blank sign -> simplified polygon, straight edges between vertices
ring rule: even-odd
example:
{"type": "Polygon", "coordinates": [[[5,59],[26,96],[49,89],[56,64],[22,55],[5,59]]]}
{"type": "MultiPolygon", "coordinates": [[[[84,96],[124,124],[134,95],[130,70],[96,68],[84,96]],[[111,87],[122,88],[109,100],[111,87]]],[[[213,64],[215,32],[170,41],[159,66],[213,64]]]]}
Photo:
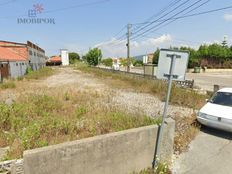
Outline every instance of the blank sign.
{"type": "Polygon", "coordinates": [[[187,51],[180,51],[165,49],[161,49],[160,52],[158,66],[156,75],[158,79],[168,79],[168,76],[165,76],[170,74],[171,61],[172,57],[171,59],[172,56],[176,56],[175,62],[175,66],[173,72],[173,80],[184,81],[188,63],[189,57],[189,52],[187,51]]]}

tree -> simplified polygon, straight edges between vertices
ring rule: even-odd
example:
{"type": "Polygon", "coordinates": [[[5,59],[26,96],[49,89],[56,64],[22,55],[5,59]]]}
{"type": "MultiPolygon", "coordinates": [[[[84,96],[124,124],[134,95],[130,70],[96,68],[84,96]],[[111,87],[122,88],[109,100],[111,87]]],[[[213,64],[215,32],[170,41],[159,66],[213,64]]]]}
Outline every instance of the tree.
{"type": "Polygon", "coordinates": [[[200,65],[200,62],[198,54],[196,50],[192,48],[188,47],[180,47],[180,50],[188,51],[189,53],[189,59],[188,68],[193,68],[200,65]]]}
{"type": "Polygon", "coordinates": [[[97,48],[94,48],[90,50],[89,51],[86,55],[86,57],[85,55],[88,64],[91,65],[95,66],[98,65],[101,60],[102,56],[102,54],[101,50],[97,48]]]}
{"type": "Polygon", "coordinates": [[[223,42],[222,40],[222,45],[223,47],[227,47],[228,46],[226,37],[225,35],[223,42]]]}
{"type": "Polygon", "coordinates": [[[133,62],[133,66],[143,66],[143,60],[136,60],[133,62]]]}
{"type": "Polygon", "coordinates": [[[101,60],[101,63],[106,66],[108,67],[112,67],[113,63],[113,62],[112,58],[109,58],[101,60]]]}
{"type": "Polygon", "coordinates": [[[72,52],[70,53],[69,54],[69,62],[70,64],[74,64],[76,61],[80,60],[80,57],[78,53],[72,52]]]}
{"type": "Polygon", "coordinates": [[[153,59],[152,63],[154,64],[158,64],[159,55],[160,51],[158,47],[157,49],[154,53],[153,55],[153,59]]]}

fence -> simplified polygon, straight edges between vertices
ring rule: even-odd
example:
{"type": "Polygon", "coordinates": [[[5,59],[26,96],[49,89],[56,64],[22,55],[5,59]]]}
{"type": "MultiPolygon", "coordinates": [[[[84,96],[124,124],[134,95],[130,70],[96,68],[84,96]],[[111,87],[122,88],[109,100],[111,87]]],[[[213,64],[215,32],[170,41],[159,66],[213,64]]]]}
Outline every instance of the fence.
{"type": "MultiPolygon", "coordinates": [[[[94,68],[99,69],[104,71],[108,71],[108,72],[120,74],[130,76],[134,78],[142,78],[154,80],[159,80],[156,77],[156,76],[144,74],[131,72],[121,71],[116,70],[112,69],[103,68],[97,67],[91,67],[94,68]]],[[[175,84],[181,87],[189,88],[193,88],[194,86],[194,80],[186,80],[184,81],[176,81],[173,83],[177,83],[175,84]]]]}

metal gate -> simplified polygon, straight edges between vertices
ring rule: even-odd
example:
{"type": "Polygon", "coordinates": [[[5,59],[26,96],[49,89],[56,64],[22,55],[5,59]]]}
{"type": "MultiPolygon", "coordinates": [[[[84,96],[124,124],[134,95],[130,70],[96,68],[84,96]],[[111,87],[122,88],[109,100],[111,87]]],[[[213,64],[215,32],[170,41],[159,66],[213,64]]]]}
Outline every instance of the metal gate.
{"type": "Polygon", "coordinates": [[[0,68],[1,78],[8,78],[9,74],[9,64],[3,63],[5,64],[0,64],[0,68]]]}

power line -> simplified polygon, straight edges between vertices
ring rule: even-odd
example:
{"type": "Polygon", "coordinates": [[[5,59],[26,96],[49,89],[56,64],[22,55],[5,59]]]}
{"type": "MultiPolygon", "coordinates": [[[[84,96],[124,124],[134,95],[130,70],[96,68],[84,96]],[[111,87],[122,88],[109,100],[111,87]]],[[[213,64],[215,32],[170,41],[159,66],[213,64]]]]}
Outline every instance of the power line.
{"type": "MultiPolygon", "coordinates": [[[[191,14],[187,15],[184,15],[179,17],[169,18],[163,20],[161,21],[170,20],[174,20],[191,17],[202,15],[212,13],[225,10],[230,9],[232,9],[232,5],[231,5],[229,6],[228,6],[220,8],[210,10],[196,13],[191,14]]],[[[177,39],[174,39],[174,40],[182,42],[188,42],[200,44],[200,42],[189,41],[187,40],[182,39],[175,37],[177,39]]],[[[118,43],[115,44],[115,46],[121,44],[121,43],[126,41],[126,39],[124,39],[120,41],[114,41],[118,43]]],[[[188,12],[187,13],[191,12],[193,9],[188,12]]],[[[144,38],[147,35],[143,35],[144,38]]],[[[158,33],[159,35],[162,33],[158,33]]],[[[209,1],[204,2],[206,3],[209,1]]],[[[196,6],[194,9],[195,11],[196,6]]],[[[154,32],[153,30],[152,32],[154,32]]]]}
{"type": "MultiPolygon", "coordinates": [[[[91,6],[101,4],[106,3],[110,1],[113,1],[111,0],[98,0],[98,1],[86,3],[79,4],[66,7],[62,8],[56,9],[51,10],[43,11],[43,14],[48,13],[52,13],[56,12],[63,11],[76,8],[91,6]]],[[[25,17],[28,15],[24,14],[19,15],[21,14],[18,15],[5,17],[4,18],[0,18],[0,20],[1,20],[18,17],[25,17]]],[[[12,1],[8,1],[8,3],[15,1],[18,1],[16,0],[10,0],[12,1]]]]}
{"type": "Polygon", "coordinates": [[[174,18],[172,19],[178,19],[190,17],[197,16],[205,14],[207,14],[219,11],[230,9],[232,9],[232,5],[230,6],[229,6],[221,8],[210,10],[202,12],[196,13],[195,13],[188,15],[183,16],[174,18]]]}
{"type": "MultiPolygon", "coordinates": [[[[181,1],[182,0],[175,0],[173,1],[160,11],[157,13],[153,15],[149,18],[146,20],[148,21],[155,17],[157,17],[162,14],[167,10],[174,5],[175,5],[181,1]]],[[[139,27],[140,29],[143,24],[141,26],[138,22],[137,24],[133,24],[132,26],[136,26],[136,28],[131,30],[133,31],[132,32],[135,30],[137,30],[138,32],[139,27]],[[137,25],[140,25],[138,28],[137,25]]],[[[123,35],[119,38],[115,39],[120,41],[124,41],[126,40],[122,38],[124,38],[126,34],[124,35],[123,35]]],[[[181,7],[180,6],[185,4],[187,2],[191,0],[187,0],[178,7],[177,8],[181,7]]],[[[127,27],[125,26],[122,28],[122,30],[127,27]]],[[[118,45],[118,43],[114,44],[117,45],[118,45]]],[[[119,34],[121,32],[120,30],[119,34]]]]}
{"type": "Polygon", "coordinates": [[[149,21],[156,17],[160,16],[162,14],[166,11],[171,7],[179,3],[181,0],[175,0],[170,3],[165,7],[157,13],[156,13],[147,19],[146,22],[142,23],[132,24],[135,25],[141,25],[135,29],[138,29],[142,27],[142,25],[149,23],[149,21]]]}
{"type": "Polygon", "coordinates": [[[1,3],[0,2],[0,6],[4,6],[14,2],[18,0],[9,0],[9,1],[1,3]]]}
{"type": "Polygon", "coordinates": [[[92,2],[80,4],[75,5],[62,8],[51,10],[45,11],[42,13],[51,13],[56,12],[63,11],[76,8],[89,6],[96,5],[104,3],[111,1],[112,0],[102,0],[98,1],[92,2]]]}
{"type": "MultiPolygon", "coordinates": [[[[169,20],[167,19],[162,22],[150,28],[139,34],[138,34],[131,39],[135,39],[141,36],[150,31],[156,27],[160,26],[161,25],[167,21],[169,20]]],[[[191,8],[203,0],[198,0],[198,1],[185,8],[177,13],[171,16],[170,18],[172,18],[178,15],[191,8]]],[[[147,25],[149,26],[152,24],[147,25]]],[[[153,22],[155,22],[154,20],[153,22]]]]}
{"type": "MultiPolygon", "coordinates": [[[[158,27],[159,28],[155,27],[153,28],[154,30],[153,30],[148,33],[152,33],[160,29],[161,28],[162,28],[172,23],[178,19],[176,18],[169,18],[162,21],[165,22],[171,20],[171,21],[163,25],[162,24],[164,23],[161,23],[161,27],[159,24],[158,27]],[[157,28],[155,29],[154,28],[157,28]]],[[[206,0],[208,1],[204,2],[196,7],[187,12],[182,16],[181,17],[185,16],[186,14],[190,13],[195,10],[206,4],[210,2],[212,0],[206,0]]],[[[145,36],[147,35],[141,35],[141,37],[145,36]]],[[[137,40],[139,38],[138,36],[137,40]]]]}
{"type": "Polygon", "coordinates": [[[125,27],[124,25],[122,29],[120,29],[120,31],[116,33],[113,37],[113,38],[117,37],[121,32],[122,34],[122,31],[126,28],[126,24],[125,27]]]}
{"type": "Polygon", "coordinates": [[[157,19],[153,21],[149,24],[146,25],[140,29],[135,32],[134,34],[138,33],[151,25],[161,19],[170,14],[174,11],[181,7],[190,1],[191,0],[187,0],[185,1],[176,7],[170,12],[170,11],[167,13],[166,13],[157,19]]]}

